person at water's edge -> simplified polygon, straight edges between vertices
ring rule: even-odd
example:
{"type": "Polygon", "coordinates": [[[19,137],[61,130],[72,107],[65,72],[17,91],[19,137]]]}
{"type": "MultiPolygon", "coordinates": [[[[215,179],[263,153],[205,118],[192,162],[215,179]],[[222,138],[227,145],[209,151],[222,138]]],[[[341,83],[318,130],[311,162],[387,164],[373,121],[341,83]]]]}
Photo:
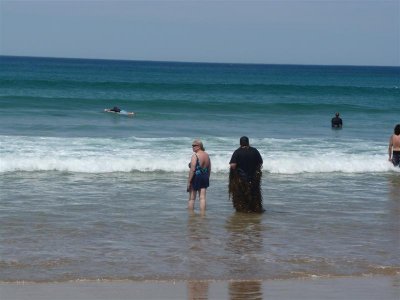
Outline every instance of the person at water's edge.
{"type": "Polygon", "coordinates": [[[389,161],[393,163],[394,166],[400,166],[400,124],[397,124],[394,129],[394,134],[392,134],[389,140],[389,145],[388,149],[389,161]]]}
{"type": "Polygon", "coordinates": [[[240,147],[234,151],[230,161],[229,191],[229,195],[237,212],[257,212],[259,213],[264,211],[262,204],[261,179],[262,175],[262,168],[263,160],[259,152],[256,148],[250,146],[248,137],[244,136],[240,138],[240,147]]]}

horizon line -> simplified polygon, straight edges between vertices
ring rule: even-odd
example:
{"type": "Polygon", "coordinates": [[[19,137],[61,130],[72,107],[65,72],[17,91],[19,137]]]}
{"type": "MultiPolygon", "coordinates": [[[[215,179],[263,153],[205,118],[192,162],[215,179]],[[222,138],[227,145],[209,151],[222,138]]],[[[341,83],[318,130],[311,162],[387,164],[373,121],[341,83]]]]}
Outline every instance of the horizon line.
{"type": "Polygon", "coordinates": [[[214,64],[237,65],[263,65],[304,66],[309,66],[344,67],[378,67],[399,68],[400,64],[398,65],[363,65],[341,64],[322,64],[288,63],[265,63],[247,62],[249,63],[241,62],[216,62],[208,61],[210,62],[200,61],[182,61],[166,60],[128,59],[106,58],[96,58],[74,57],[46,56],[19,55],[18,55],[0,54],[0,57],[30,58],[54,59],[87,60],[121,61],[130,62],[141,62],[164,63],[170,63],[193,64],[214,64]]]}

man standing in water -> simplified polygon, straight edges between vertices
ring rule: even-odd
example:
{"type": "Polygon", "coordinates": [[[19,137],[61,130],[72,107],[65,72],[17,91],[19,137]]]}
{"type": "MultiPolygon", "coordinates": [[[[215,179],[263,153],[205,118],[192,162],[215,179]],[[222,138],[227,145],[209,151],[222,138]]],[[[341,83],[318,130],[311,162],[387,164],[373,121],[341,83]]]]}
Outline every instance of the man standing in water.
{"type": "Polygon", "coordinates": [[[332,128],[342,128],[343,124],[343,122],[341,118],[340,119],[339,114],[337,111],[334,118],[332,118],[331,123],[332,128]]]}
{"type": "Polygon", "coordinates": [[[400,166],[400,124],[397,124],[394,129],[394,134],[390,137],[389,144],[388,152],[389,156],[389,161],[393,163],[394,166],[400,166]]]}
{"type": "Polygon", "coordinates": [[[263,160],[259,152],[256,148],[250,146],[248,137],[244,136],[240,138],[240,147],[233,152],[230,162],[229,194],[233,201],[233,205],[237,212],[263,212],[262,202],[261,183],[262,171],[261,171],[263,160]]]}

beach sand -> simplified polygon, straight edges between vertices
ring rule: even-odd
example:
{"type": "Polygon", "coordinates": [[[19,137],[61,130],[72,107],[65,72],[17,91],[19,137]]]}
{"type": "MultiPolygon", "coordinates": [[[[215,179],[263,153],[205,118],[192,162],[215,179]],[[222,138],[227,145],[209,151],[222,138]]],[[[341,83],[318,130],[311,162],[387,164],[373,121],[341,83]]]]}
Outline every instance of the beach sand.
{"type": "Polygon", "coordinates": [[[301,279],[291,280],[251,281],[147,281],[140,282],[134,281],[114,281],[50,283],[0,283],[0,299],[5,300],[26,300],[48,300],[70,300],[135,299],[203,299],[213,300],[228,299],[244,299],[248,300],[255,299],[277,299],[281,300],[290,299],[329,299],[396,300],[400,299],[400,276],[380,276],[376,277],[360,277],[301,279]]]}

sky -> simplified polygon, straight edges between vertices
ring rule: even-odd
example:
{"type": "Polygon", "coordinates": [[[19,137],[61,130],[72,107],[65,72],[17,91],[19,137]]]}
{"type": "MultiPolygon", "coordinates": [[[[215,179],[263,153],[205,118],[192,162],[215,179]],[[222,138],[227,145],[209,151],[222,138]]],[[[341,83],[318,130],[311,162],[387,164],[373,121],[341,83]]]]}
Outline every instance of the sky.
{"type": "Polygon", "coordinates": [[[315,0],[311,1],[297,0],[262,1],[246,0],[217,1],[169,0],[158,1],[110,0],[99,1],[57,0],[46,1],[32,0],[0,0],[0,55],[137,60],[196,62],[283,64],[342,65],[400,66],[400,0],[315,0]]]}

